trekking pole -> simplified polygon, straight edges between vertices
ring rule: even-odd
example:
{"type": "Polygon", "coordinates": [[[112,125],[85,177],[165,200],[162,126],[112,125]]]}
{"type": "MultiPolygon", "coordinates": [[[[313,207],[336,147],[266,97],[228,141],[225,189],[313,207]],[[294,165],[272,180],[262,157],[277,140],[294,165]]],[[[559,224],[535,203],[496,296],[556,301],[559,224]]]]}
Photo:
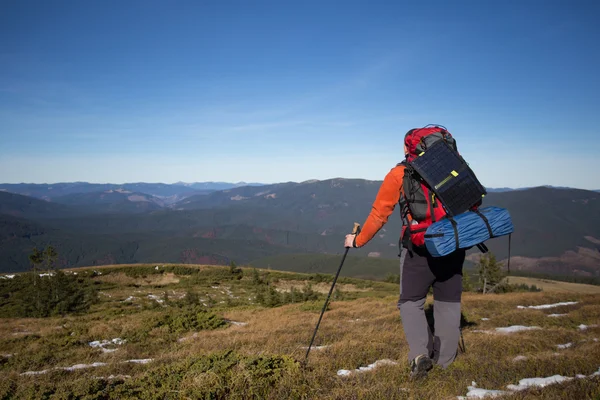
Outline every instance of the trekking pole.
{"type": "MultiPolygon", "coordinates": [[[[331,295],[334,287],[339,275],[350,247],[346,247],[346,249],[338,269],[326,300],[324,304],[317,324],[310,343],[305,356],[304,363],[305,364],[308,358],[309,353],[313,343],[324,313],[326,309],[331,295]]],[[[353,234],[358,235],[360,232],[360,226],[358,223],[354,223],[354,227],[352,233],[353,234]]]]}

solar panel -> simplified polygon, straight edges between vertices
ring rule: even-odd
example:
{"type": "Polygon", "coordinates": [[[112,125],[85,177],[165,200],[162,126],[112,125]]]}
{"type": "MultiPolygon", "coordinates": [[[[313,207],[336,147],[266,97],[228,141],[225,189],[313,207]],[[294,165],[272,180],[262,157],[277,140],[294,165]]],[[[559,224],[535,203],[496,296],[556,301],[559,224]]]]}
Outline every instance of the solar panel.
{"type": "Polygon", "coordinates": [[[443,140],[439,140],[417,158],[410,163],[414,169],[430,187],[443,204],[448,214],[452,216],[460,214],[468,210],[480,201],[486,192],[466,162],[443,140]]]}

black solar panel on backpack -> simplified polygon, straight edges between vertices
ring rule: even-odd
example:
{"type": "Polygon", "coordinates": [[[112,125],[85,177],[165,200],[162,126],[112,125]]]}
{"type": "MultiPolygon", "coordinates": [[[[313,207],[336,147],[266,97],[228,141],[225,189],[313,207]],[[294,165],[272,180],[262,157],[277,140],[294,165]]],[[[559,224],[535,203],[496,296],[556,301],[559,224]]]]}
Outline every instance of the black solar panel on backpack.
{"type": "Polygon", "coordinates": [[[446,208],[446,212],[453,217],[468,210],[479,202],[486,193],[484,188],[477,179],[473,172],[462,158],[443,140],[439,140],[420,156],[411,162],[414,169],[430,187],[446,208]]]}

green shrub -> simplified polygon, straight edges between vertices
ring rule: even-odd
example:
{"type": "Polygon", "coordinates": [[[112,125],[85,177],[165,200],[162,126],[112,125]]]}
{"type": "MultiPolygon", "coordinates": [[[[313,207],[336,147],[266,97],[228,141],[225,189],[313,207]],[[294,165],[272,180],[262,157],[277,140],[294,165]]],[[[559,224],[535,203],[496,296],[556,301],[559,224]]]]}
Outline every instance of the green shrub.
{"type": "MultiPolygon", "coordinates": [[[[301,311],[316,312],[321,312],[323,309],[324,302],[316,301],[308,301],[303,303],[302,303],[299,308],[301,311]]],[[[326,311],[330,309],[330,302],[327,303],[326,311]]]]}
{"type": "Polygon", "coordinates": [[[174,398],[217,399],[226,398],[233,394],[237,394],[244,398],[267,398],[270,391],[283,376],[299,371],[299,364],[289,357],[276,355],[270,356],[247,356],[238,354],[232,351],[226,351],[219,353],[192,358],[173,364],[158,366],[152,368],[142,376],[128,381],[117,387],[112,395],[116,398],[134,398],[155,399],[174,398]],[[173,391],[180,391],[175,396],[173,391]]]}
{"type": "Polygon", "coordinates": [[[91,280],[81,276],[69,275],[57,270],[50,276],[40,276],[32,272],[21,274],[9,280],[0,280],[0,317],[44,317],[84,312],[88,310],[90,306],[98,301],[97,291],[91,280]]]}
{"type": "Polygon", "coordinates": [[[144,342],[149,338],[151,331],[158,329],[162,329],[168,340],[174,340],[183,333],[194,331],[216,329],[227,325],[223,318],[213,313],[198,305],[194,306],[190,305],[179,308],[169,308],[169,310],[161,312],[147,319],[145,323],[141,328],[131,332],[126,332],[123,336],[131,342],[144,342]]]}

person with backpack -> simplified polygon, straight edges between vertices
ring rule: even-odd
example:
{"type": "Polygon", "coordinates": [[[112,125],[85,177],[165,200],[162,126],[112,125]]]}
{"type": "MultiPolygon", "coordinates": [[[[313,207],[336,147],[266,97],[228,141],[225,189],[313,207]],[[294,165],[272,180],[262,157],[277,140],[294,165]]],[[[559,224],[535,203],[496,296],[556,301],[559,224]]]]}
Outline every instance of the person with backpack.
{"type": "Polygon", "coordinates": [[[425,231],[433,222],[438,221],[446,215],[444,208],[431,189],[415,173],[409,162],[420,155],[436,141],[443,140],[456,151],[456,144],[453,137],[445,128],[437,126],[409,130],[404,139],[404,152],[406,160],[392,168],[385,177],[362,229],[358,234],[348,234],[345,239],[345,247],[359,248],[366,245],[388,221],[398,203],[403,223],[400,242],[401,254],[400,279],[400,296],[398,306],[405,334],[409,347],[408,359],[411,367],[411,377],[416,379],[425,377],[433,367],[434,363],[446,368],[454,361],[458,351],[461,315],[462,271],[465,258],[465,250],[458,248],[451,253],[441,257],[435,257],[430,254],[425,245],[425,231]],[[433,287],[435,327],[432,334],[425,314],[424,307],[429,288],[433,287]]]}

